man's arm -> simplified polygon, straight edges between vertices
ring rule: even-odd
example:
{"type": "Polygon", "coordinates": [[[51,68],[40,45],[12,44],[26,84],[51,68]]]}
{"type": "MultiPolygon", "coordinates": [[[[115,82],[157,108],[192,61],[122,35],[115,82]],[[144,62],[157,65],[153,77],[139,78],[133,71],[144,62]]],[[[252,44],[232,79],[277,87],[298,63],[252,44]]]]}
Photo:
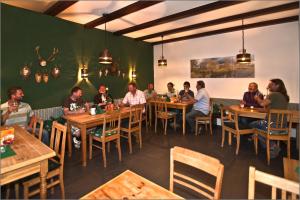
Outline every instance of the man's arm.
{"type": "Polygon", "coordinates": [[[10,114],[18,108],[15,106],[8,105],[7,111],[3,114],[1,116],[1,125],[5,124],[6,120],[8,119],[10,114]]]}
{"type": "Polygon", "coordinates": [[[267,107],[271,102],[269,98],[263,99],[262,99],[258,96],[254,96],[254,98],[259,105],[263,107],[267,107]]]}
{"type": "Polygon", "coordinates": [[[86,112],[85,111],[83,108],[81,108],[75,111],[70,111],[69,108],[64,107],[63,109],[64,115],[78,114],[86,112]]]}

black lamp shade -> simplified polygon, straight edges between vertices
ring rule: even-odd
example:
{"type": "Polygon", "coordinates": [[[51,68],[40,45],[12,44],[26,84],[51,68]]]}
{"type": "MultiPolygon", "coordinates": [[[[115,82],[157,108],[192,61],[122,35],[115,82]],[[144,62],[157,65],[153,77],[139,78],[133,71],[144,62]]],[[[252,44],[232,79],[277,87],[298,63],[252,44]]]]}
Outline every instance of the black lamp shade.
{"type": "Polygon", "coordinates": [[[158,66],[162,67],[166,67],[167,65],[167,61],[164,57],[160,57],[162,58],[158,60],[158,66]]]}
{"type": "Polygon", "coordinates": [[[99,63],[104,64],[111,64],[112,62],[112,57],[108,50],[109,49],[104,49],[102,53],[99,58],[99,63]]]}
{"type": "Polygon", "coordinates": [[[246,50],[247,49],[243,49],[242,53],[238,54],[237,53],[236,59],[237,63],[251,63],[251,54],[247,53],[246,50]]]}
{"type": "Polygon", "coordinates": [[[85,79],[86,78],[88,77],[88,73],[87,68],[82,68],[81,71],[81,78],[85,79]]]}

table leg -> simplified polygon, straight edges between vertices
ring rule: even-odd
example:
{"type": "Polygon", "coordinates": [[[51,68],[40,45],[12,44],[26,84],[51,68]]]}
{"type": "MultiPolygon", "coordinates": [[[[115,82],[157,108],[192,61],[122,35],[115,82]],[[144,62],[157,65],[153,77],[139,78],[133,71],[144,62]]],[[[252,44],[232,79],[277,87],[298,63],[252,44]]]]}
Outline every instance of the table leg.
{"type": "Polygon", "coordinates": [[[47,184],[46,180],[48,169],[48,160],[43,160],[42,162],[41,160],[40,176],[40,198],[43,199],[47,199],[47,184]]]}
{"type": "Polygon", "coordinates": [[[149,127],[153,126],[152,125],[152,106],[150,102],[149,107],[149,127]]]}
{"type": "Polygon", "coordinates": [[[299,139],[300,124],[298,123],[297,122],[296,133],[296,146],[299,151],[299,141],[300,137],[299,139]]]}
{"type": "Polygon", "coordinates": [[[87,153],[87,148],[86,133],[86,128],[87,127],[84,126],[80,127],[81,131],[81,141],[82,147],[81,145],[82,149],[82,162],[83,162],[82,164],[85,168],[87,165],[86,155],[87,153]]]}
{"type": "Polygon", "coordinates": [[[182,119],[183,123],[182,121],[183,125],[182,123],[183,127],[183,135],[185,135],[186,125],[186,119],[185,121],[186,115],[186,107],[183,107],[182,119]]]}
{"type": "Polygon", "coordinates": [[[68,156],[71,157],[72,155],[72,139],[71,126],[70,122],[67,122],[67,137],[68,143],[67,141],[68,147],[68,156]]]}

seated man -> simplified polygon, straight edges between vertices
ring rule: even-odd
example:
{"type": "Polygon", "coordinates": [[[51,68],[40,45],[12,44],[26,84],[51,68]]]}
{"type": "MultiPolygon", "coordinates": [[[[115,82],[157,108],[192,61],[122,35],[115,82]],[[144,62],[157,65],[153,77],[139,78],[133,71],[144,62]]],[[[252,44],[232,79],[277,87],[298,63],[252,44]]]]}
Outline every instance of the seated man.
{"type": "Polygon", "coordinates": [[[153,83],[149,83],[147,88],[148,89],[144,90],[144,93],[146,100],[153,98],[155,98],[157,94],[155,90],[154,91],[154,87],[153,83]]]}
{"type": "Polygon", "coordinates": [[[146,102],[145,96],[143,92],[137,89],[136,83],[132,82],[131,81],[128,85],[128,91],[124,98],[122,102],[122,106],[124,106],[128,105],[128,106],[141,104],[145,104],[146,102]]]}
{"type": "Polygon", "coordinates": [[[178,96],[177,95],[177,91],[174,87],[174,84],[171,82],[170,81],[167,85],[168,90],[166,94],[167,97],[170,98],[178,96]]]}
{"type": "Polygon", "coordinates": [[[179,93],[179,99],[182,101],[189,101],[189,99],[188,95],[194,98],[194,92],[190,90],[190,84],[187,80],[186,83],[185,81],[183,85],[184,89],[185,90],[181,90],[179,93]]]}
{"type": "Polygon", "coordinates": [[[195,131],[195,118],[198,116],[207,116],[209,112],[210,108],[210,98],[208,93],[205,88],[205,84],[204,82],[200,80],[201,81],[197,81],[197,86],[196,84],[197,92],[195,98],[194,98],[188,94],[187,95],[188,98],[191,103],[194,103],[192,110],[186,115],[186,120],[190,127],[191,133],[194,133],[195,131]]]}
{"type": "MultiPolygon", "coordinates": [[[[254,106],[252,107],[257,108],[261,107],[258,102],[254,97],[256,96],[261,100],[263,100],[263,94],[258,90],[258,86],[257,83],[253,82],[251,82],[248,87],[248,91],[244,93],[243,99],[241,102],[245,107],[249,107],[254,106]]],[[[252,122],[256,120],[255,119],[246,117],[239,117],[239,122],[244,125],[247,126],[252,122]]]]}
{"type": "MultiPolygon", "coordinates": [[[[89,107],[88,103],[83,104],[85,103],[84,102],[82,98],[83,92],[81,88],[79,87],[73,87],[71,91],[71,95],[66,98],[63,104],[63,109],[64,115],[67,115],[85,113],[88,109],[89,111],[89,107]]],[[[76,148],[80,148],[81,141],[80,140],[80,129],[79,129],[76,127],[71,127],[71,129],[73,137],[73,141],[76,148]]]]}
{"type": "Polygon", "coordinates": [[[106,86],[104,84],[100,84],[99,86],[98,93],[99,94],[95,95],[94,100],[94,104],[99,105],[97,106],[101,106],[102,109],[104,109],[108,102],[112,103],[113,101],[113,99],[111,95],[107,93],[106,86]]]}
{"type": "MultiPolygon", "coordinates": [[[[8,90],[8,101],[2,104],[1,105],[1,125],[13,125],[15,124],[20,126],[26,129],[30,132],[32,132],[33,124],[36,119],[30,105],[20,101],[23,99],[24,95],[23,89],[20,87],[13,87],[8,90]]],[[[49,133],[45,130],[43,130],[42,135],[42,142],[46,144],[47,145],[49,145],[50,140],[49,133]]],[[[38,134],[38,129],[37,129],[35,134],[38,134]]]]}

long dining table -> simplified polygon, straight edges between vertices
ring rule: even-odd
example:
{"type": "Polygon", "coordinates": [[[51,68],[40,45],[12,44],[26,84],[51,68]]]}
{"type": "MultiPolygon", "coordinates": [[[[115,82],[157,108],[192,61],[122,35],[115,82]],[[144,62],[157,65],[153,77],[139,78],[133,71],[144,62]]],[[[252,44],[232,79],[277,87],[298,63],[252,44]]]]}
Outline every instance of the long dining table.
{"type": "MultiPolygon", "coordinates": [[[[68,138],[67,136],[68,142],[68,156],[71,157],[72,153],[72,145],[71,126],[74,126],[80,129],[81,137],[82,160],[82,164],[85,168],[87,165],[87,129],[90,128],[95,127],[99,125],[102,125],[104,120],[105,116],[109,114],[110,113],[107,113],[92,115],[87,112],[85,113],[80,114],[64,115],[63,117],[67,122],[67,132],[68,138]]],[[[117,111],[112,111],[115,112],[120,112],[121,116],[121,119],[127,118],[129,117],[130,109],[129,107],[124,107],[117,111]]]]}
{"type": "MultiPolygon", "coordinates": [[[[48,171],[48,159],[56,155],[54,151],[50,148],[21,127],[16,125],[10,126],[14,128],[14,142],[9,146],[16,154],[5,158],[1,158],[0,163],[1,167],[0,172],[0,184],[1,186],[29,176],[36,173],[40,173],[40,199],[47,199],[47,192],[46,194],[47,186],[46,178],[48,171]]],[[[5,129],[5,125],[4,127],[0,127],[0,129],[5,129]]]]}
{"type": "MultiPolygon", "coordinates": [[[[193,105],[191,104],[193,103],[181,102],[166,102],[167,108],[172,108],[182,110],[182,131],[183,135],[185,135],[186,129],[186,112],[188,107],[193,105]]],[[[148,103],[152,104],[150,105],[156,105],[154,104],[159,101],[154,100],[149,100],[148,103]]],[[[150,122],[151,124],[151,121],[150,122]]]]}

